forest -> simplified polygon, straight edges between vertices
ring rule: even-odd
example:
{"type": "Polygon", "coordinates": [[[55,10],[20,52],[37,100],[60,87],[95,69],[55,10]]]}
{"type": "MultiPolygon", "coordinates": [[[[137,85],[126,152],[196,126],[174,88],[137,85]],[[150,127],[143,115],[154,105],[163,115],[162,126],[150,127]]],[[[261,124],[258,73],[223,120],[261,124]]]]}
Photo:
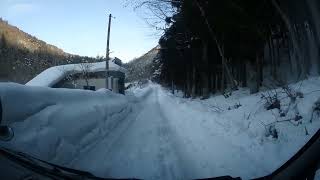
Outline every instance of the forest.
{"type": "Polygon", "coordinates": [[[294,82],[319,73],[320,35],[320,26],[319,21],[320,3],[316,0],[308,0],[304,1],[298,0],[226,0],[222,1],[212,0],[150,0],[137,3],[136,8],[146,6],[154,16],[167,24],[161,27],[157,25],[157,21],[150,22],[155,28],[163,30],[163,34],[159,41],[160,46],[161,73],[160,82],[170,88],[183,90],[185,98],[199,96],[206,98],[212,93],[220,92],[226,95],[239,87],[249,87],[252,94],[258,92],[260,88],[267,87],[282,86],[290,82],[294,82]]]}

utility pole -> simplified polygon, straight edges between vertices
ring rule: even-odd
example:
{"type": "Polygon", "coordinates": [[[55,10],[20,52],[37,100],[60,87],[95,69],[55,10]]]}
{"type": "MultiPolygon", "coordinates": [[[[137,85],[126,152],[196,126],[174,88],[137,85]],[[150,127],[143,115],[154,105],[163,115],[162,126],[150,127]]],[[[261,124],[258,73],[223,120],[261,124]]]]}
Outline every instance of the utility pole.
{"type": "Polygon", "coordinates": [[[110,87],[109,86],[109,59],[110,59],[109,55],[110,51],[109,46],[110,36],[111,20],[112,16],[113,15],[109,14],[108,32],[107,36],[107,40],[106,55],[106,89],[112,88],[110,87]]]}

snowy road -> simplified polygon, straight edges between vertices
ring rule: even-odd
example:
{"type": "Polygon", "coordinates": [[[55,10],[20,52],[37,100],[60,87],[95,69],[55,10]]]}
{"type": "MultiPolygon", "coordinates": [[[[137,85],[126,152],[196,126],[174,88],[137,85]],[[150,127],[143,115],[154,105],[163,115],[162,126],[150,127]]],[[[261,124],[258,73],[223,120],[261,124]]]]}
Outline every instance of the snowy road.
{"type": "MultiPolygon", "coordinates": [[[[226,99],[222,96],[217,96],[206,100],[192,99],[186,99],[171,94],[159,85],[150,83],[143,88],[134,88],[125,96],[103,90],[95,92],[79,90],[57,89],[24,86],[15,84],[0,84],[0,95],[4,104],[4,122],[9,124],[15,130],[15,138],[9,142],[0,142],[1,146],[15,149],[56,164],[90,172],[97,176],[103,177],[122,178],[157,179],[190,179],[215,177],[228,175],[245,179],[250,179],[267,175],[279,167],[293,155],[320,127],[320,121],[309,122],[313,103],[320,97],[320,91],[314,91],[320,88],[320,82],[318,78],[313,78],[301,84],[296,84],[306,96],[302,99],[298,99],[296,105],[289,109],[288,118],[297,111],[304,117],[301,126],[293,126],[290,122],[275,124],[279,134],[278,140],[267,137],[265,128],[262,123],[267,124],[282,117],[275,117],[276,111],[266,111],[261,103],[260,94],[249,95],[246,89],[234,92],[232,96],[226,99]],[[236,108],[229,108],[240,102],[242,107],[236,108]],[[310,135],[304,134],[307,128],[310,135]]],[[[286,106],[286,101],[282,100],[282,106],[286,106]]]]}
{"type": "Polygon", "coordinates": [[[158,89],[150,89],[151,92],[140,102],[135,107],[134,113],[130,114],[122,124],[107,138],[74,161],[73,161],[71,166],[77,166],[77,164],[82,164],[85,166],[78,168],[89,170],[86,168],[90,167],[89,171],[101,177],[115,177],[120,178],[131,177],[147,179],[186,179],[186,170],[182,164],[187,157],[182,154],[178,151],[180,148],[177,142],[181,141],[176,135],[162,111],[159,102],[159,97],[158,89]]]}
{"type": "MultiPolygon", "coordinates": [[[[201,121],[203,117],[199,116],[199,113],[190,112],[190,109],[181,107],[182,105],[172,100],[160,86],[156,85],[149,89],[139,100],[134,106],[129,116],[106,137],[89,150],[77,155],[77,158],[72,161],[69,166],[84,170],[89,171],[100,177],[124,178],[129,177],[145,179],[187,179],[204,178],[231,175],[236,177],[240,176],[245,177],[253,176],[255,177],[267,174],[264,162],[259,159],[252,158],[249,154],[250,152],[243,147],[231,141],[236,139],[232,135],[229,137],[223,137],[228,131],[228,125],[224,124],[213,124],[220,127],[209,128],[201,121]],[[247,164],[245,170],[241,168],[243,164],[247,164]]],[[[206,118],[211,119],[218,121],[214,116],[206,118]]]]}

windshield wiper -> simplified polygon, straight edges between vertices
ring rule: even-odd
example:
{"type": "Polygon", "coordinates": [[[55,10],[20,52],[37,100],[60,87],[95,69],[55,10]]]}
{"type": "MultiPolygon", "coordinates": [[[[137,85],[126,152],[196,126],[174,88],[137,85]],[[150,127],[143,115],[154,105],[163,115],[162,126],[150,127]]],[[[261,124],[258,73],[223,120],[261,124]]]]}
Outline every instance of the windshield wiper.
{"type": "Polygon", "coordinates": [[[14,151],[3,147],[0,147],[0,154],[1,154],[8,159],[37,174],[54,179],[82,179],[103,180],[108,180],[111,178],[103,178],[97,177],[90,173],[85,171],[82,171],[64,167],[44,161],[26,154],[21,152],[14,151]]]}

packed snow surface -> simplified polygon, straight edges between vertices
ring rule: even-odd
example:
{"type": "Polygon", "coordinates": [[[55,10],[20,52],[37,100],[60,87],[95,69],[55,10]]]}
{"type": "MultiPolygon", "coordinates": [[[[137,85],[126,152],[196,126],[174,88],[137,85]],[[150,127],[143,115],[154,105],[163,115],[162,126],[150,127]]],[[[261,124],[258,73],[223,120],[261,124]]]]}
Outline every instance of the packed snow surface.
{"type": "MultiPolygon", "coordinates": [[[[90,72],[96,72],[105,71],[106,66],[106,62],[102,62],[92,63],[70,64],[51,67],[42,72],[34,78],[25,84],[29,86],[34,86],[51,87],[62,79],[69,75],[82,72],[82,70],[84,70],[90,72]]],[[[109,63],[109,70],[125,72],[126,70],[122,67],[121,67],[114,63],[110,60],[109,63]]]]}
{"type": "Polygon", "coordinates": [[[9,142],[1,142],[0,145],[17,150],[56,164],[90,172],[97,176],[117,178],[168,179],[186,179],[214,177],[228,175],[245,179],[263,176],[272,172],[283,164],[303,146],[320,127],[320,120],[318,115],[314,114],[312,124],[310,120],[313,106],[320,96],[320,80],[317,76],[290,86],[290,88],[303,93],[303,97],[297,98],[293,104],[284,92],[280,89],[249,95],[248,90],[243,89],[233,92],[231,96],[226,98],[221,95],[213,96],[207,100],[181,98],[179,92],[173,95],[167,90],[158,85],[150,83],[142,87],[133,87],[124,95],[115,94],[107,90],[101,90],[96,92],[81,90],[55,89],[40,87],[33,87],[14,84],[0,84],[0,93],[4,106],[4,123],[9,124],[15,130],[15,138],[9,142]],[[286,117],[280,117],[277,109],[266,111],[262,94],[270,94],[276,91],[281,101],[281,107],[288,110],[286,117]],[[278,133],[278,139],[268,135],[267,131],[269,123],[273,124],[278,133]],[[294,117],[299,112],[302,119],[297,121],[282,121],[294,117]]]}

